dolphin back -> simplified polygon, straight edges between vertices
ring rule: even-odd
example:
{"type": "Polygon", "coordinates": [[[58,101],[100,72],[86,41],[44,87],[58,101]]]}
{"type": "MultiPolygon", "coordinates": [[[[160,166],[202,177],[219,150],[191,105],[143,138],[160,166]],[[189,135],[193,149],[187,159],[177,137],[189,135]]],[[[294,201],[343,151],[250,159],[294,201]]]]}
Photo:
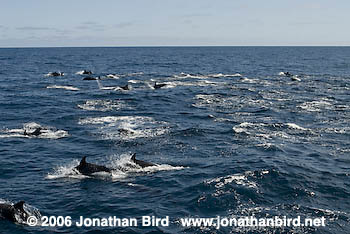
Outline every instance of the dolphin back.
{"type": "Polygon", "coordinates": [[[86,156],[84,156],[81,161],[79,165],[76,168],[81,174],[86,175],[90,175],[90,174],[103,171],[104,172],[109,172],[113,171],[111,169],[104,166],[99,165],[91,163],[87,163],[86,160],[86,156]]]}

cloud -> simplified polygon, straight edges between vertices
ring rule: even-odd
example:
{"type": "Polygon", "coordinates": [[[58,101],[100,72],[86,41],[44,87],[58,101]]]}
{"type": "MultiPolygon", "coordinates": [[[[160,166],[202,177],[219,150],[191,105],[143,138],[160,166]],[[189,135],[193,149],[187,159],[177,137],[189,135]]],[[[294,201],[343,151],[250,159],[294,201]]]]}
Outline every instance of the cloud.
{"type": "Polygon", "coordinates": [[[291,22],[290,25],[294,25],[298,26],[303,25],[307,26],[308,25],[312,26],[313,25],[335,25],[336,23],[337,22],[327,21],[309,21],[305,20],[307,21],[299,21],[291,22]]]}
{"type": "Polygon", "coordinates": [[[184,18],[191,18],[204,17],[208,17],[212,16],[212,14],[202,13],[196,13],[192,14],[188,14],[181,16],[184,18]]]}
{"type": "Polygon", "coordinates": [[[104,31],[106,28],[106,26],[101,24],[97,22],[89,21],[85,21],[87,22],[83,22],[79,25],[75,27],[76,29],[83,30],[102,31],[104,31]]]}
{"type": "Polygon", "coordinates": [[[136,24],[133,22],[120,22],[122,23],[115,24],[114,27],[121,28],[131,27],[132,26],[136,24]]]}
{"type": "Polygon", "coordinates": [[[15,28],[18,30],[25,31],[44,31],[51,30],[55,30],[54,28],[46,27],[37,27],[29,26],[25,26],[23,27],[19,27],[15,28]]]}
{"type": "Polygon", "coordinates": [[[91,21],[85,21],[87,22],[83,22],[80,24],[85,25],[99,25],[99,23],[91,21]]]}

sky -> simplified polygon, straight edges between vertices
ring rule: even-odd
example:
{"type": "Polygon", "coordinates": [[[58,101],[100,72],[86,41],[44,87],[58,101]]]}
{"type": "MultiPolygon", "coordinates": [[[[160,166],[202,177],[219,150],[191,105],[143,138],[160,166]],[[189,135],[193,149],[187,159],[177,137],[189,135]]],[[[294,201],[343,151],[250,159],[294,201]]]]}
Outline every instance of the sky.
{"type": "Polygon", "coordinates": [[[300,46],[304,45],[308,46],[350,46],[350,0],[215,0],[85,0],[0,0],[0,47],[54,47],[87,46],[300,46]]]}

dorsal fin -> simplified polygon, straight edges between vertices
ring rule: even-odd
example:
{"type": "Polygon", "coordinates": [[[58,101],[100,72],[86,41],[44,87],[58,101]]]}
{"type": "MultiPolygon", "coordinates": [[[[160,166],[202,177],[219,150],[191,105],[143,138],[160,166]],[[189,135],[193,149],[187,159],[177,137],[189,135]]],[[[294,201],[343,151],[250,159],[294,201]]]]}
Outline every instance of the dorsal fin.
{"type": "Polygon", "coordinates": [[[23,207],[25,202],[23,201],[21,201],[17,203],[14,205],[15,210],[16,209],[23,210],[24,208],[23,207]]]}
{"type": "Polygon", "coordinates": [[[131,161],[134,162],[136,161],[136,153],[134,153],[131,158],[131,161]]]}
{"type": "Polygon", "coordinates": [[[85,164],[86,164],[86,156],[84,156],[81,161],[80,164],[80,165],[85,164]]]}

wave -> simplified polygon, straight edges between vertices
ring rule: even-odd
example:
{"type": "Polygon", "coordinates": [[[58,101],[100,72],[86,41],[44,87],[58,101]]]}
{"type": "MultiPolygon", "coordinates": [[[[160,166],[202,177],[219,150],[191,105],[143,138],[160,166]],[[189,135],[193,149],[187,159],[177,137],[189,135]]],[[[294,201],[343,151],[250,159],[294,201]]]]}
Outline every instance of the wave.
{"type": "Polygon", "coordinates": [[[144,83],[142,81],[136,80],[128,80],[128,83],[136,84],[139,83],[144,83]]]}
{"type": "Polygon", "coordinates": [[[128,73],[125,75],[123,76],[133,76],[142,75],[145,73],[143,72],[131,72],[133,73],[128,73]]]}
{"type": "Polygon", "coordinates": [[[71,86],[66,86],[54,85],[50,85],[52,86],[47,86],[48,89],[63,89],[73,91],[78,91],[81,89],[71,86]]]}
{"type": "Polygon", "coordinates": [[[193,74],[181,72],[179,75],[173,75],[174,78],[178,78],[182,79],[187,78],[201,79],[212,78],[231,77],[241,77],[242,75],[240,73],[228,74],[219,73],[215,74],[209,74],[205,75],[199,74],[193,74]]]}
{"type": "Polygon", "coordinates": [[[334,105],[328,101],[326,100],[316,100],[318,101],[305,102],[297,107],[301,108],[303,110],[310,112],[320,112],[324,110],[332,110],[334,109],[334,105]]]}
{"type": "Polygon", "coordinates": [[[91,117],[79,120],[79,124],[85,125],[87,124],[96,125],[100,125],[100,129],[104,138],[109,139],[130,140],[138,138],[146,138],[158,136],[168,133],[168,123],[159,121],[155,121],[152,117],[132,116],[106,116],[104,117],[91,117]]]}
{"type": "Polygon", "coordinates": [[[85,103],[76,105],[83,110],[94,111],[104,111],[119,110],[124,109],[126,108],[126,104],[125,101],[117,100],[119,101],[109,100],[87,100],[85,103]]]}
{"type": "Polygon", "coordinates": [[[119,79],[120,77],[120,75],[116,74],[109,74],[105,76],[106,78],[115,79],[119,79]]]}
{"type": "Polygon", "coordinates": [[[305,131],[311,131],[311,129],[305,128],[302,127],[294,123],[256,123],[244,122],[240,124],[233,127],[233,131],[236,133],[243,133],[250,134],[256,132],[255,130],[261,129],[264,130],[263,128],[270,130],[276,130],[287,129],[305,131]]]}
{"type": "Polygon", "coordinates": [[[182,78],[180,79],[187,78],[194,78],[199,79],[208,78],[208,76],[200,75],[191,74],[182,72],[178,75],[173,75],[174,78],[182,78]]]}
{"type": "Polygon", "coordinates": [[[220,73],[216,74],[209,74],[208,77],[218,78],[223,77],[241,77],[243,76],[239,73],[231,74],[225,74],[220,73]]]}
{"type": "Polygon", "coordinates": [[[192,106],[199,108],[208,107],[216,109],[219,108],[225,108],[229,109],[234,108],[236,109],[241,106],[241,101],[242,103],[241,97],[237,96],[233,96],[225,97],[221,95],[217,94],[199,94],[194,97],[195,101],[196,101],[192,106]]]}
{"type": "Polygon", "coordinates": [[[313,130],[308,128],[302,127],[294,123],[258,123],[244,122],[237,125],[232,128],[235,136],[243,139],[247,138],[253,141],[255,146],[256,147],[265,151],[283,151],[281,147],[284,144],[279,140],[294,142],[292,143],[303,142],[311,139],[309,137],[317,137],[317,133],[313,130]]]}
{"type": "Polygon", "coordinates": [[[257,189],[259,187],[258,186],[255,182],[251,181],[248,180],[248,175],[252,174],[251,173],[250,171],[243,174],[235,174],[217,178],[205,181],[205,183],[209,184],[213,184],[217,189],[220,188],[221,188],[228,184],[234,183],[238,185],[241,185],[245,187],[257,189]]]}

